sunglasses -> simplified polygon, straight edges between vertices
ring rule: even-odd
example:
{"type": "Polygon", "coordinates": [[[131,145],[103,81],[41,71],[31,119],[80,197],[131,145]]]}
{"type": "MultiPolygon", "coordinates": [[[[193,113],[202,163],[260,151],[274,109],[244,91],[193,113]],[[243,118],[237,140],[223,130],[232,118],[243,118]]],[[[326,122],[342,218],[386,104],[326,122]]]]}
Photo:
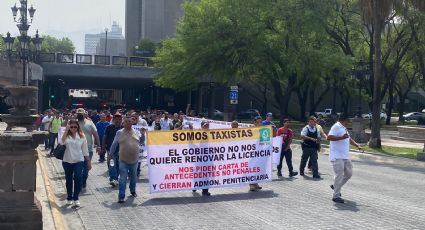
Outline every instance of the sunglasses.
{"type": "Polygon", "coordinates": [[[70,126],[71,129],[78,129],[78,126],[70,126]]]}

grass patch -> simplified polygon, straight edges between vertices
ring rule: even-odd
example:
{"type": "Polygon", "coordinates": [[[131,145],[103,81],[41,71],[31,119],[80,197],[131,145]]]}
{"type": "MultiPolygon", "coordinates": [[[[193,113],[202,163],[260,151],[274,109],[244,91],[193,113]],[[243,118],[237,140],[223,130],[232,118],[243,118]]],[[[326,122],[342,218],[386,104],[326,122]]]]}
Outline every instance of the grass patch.
{"type": "Polygon", "coordinates": [[[367,152],[376,153],[387,154],[385,155],[395,156],[413,159],[416,159],[416,155],[418,152],[422,152],[422,149],[412,148],[395,147],[389,146],[382,146],[382,149],[379,149],[371,148],[368,146],[363,146],[363,149],[367,152]]]}

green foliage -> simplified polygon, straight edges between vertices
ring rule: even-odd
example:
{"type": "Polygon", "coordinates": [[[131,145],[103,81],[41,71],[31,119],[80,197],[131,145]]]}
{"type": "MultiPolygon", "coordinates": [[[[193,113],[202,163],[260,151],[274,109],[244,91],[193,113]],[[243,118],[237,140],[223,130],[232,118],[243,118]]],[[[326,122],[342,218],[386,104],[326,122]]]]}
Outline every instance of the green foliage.
{"type": "Polygon", "coordinates": [[[146,38],[142,38],[139,42],[137,46],[133,47],[130,49],[130,53],[131,53],[136,56],[151,57],[155,56],[155,51],[159,45],[150,40],[146,38]]]}
{"type": "Polygon", "coordinates": [[[158,76],[157,82],[160,86],[183,90],[192,87],[197,84],[199,80],[212,79],[217,82],[234,84],[246,79],[256,79],[260,81],[276,79],[284,86],[289,76],[295,74],[323,84],[323,78],[335,68],[339,68],[343,72],[350,69],[351,58],[346,56],[333,44],[327,41],[325,30],[321,25],[324,21],[314,12],[324,5],[320,2],[276,0],[276,1],[237,0],[233,1],[217,0],[202,0],[195,2],[187,2],[184,6],[185,15],[178,25],[176,37],[164,41],[163,46],[157,51],[156,64],[161,70],[158,76]],[[302,2],[306,7],[299,7],[302,2]]]}
{"type": "Polygon", "coordinates": [[[0,50],[4,50],[5,46],[4,48],[4,42],[2,37],[4,36],[1,34],[0,35],[0,50]]]}
{"type": "Polygon", "coordinates": [[[55,52],[60,53],[67,53],[69,54],[74,52],[75,51],[75,47],[72,42],[69,38],[63,38],[59,39],[51,36],[43,36],[42,48],[42,52],[51,53],[55,52]]]}

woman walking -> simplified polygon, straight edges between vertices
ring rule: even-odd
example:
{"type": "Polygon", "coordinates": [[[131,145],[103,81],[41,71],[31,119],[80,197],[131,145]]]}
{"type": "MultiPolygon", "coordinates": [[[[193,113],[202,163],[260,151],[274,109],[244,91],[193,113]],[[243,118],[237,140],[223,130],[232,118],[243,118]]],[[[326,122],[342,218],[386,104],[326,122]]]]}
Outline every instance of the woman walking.
{"type": "Polygon", "coordinates": [[[79,125],[78,121],[74,120],[71,120],[66,127],[64,134],[62,137],[62,142],[66,147],[64,155],[62,164],[65,172],[67,195],[67,205],[72,205],[72,204],[76,207],[80,207],[79,195],[82,185],[83,174],[84,164],[86,164],[89,171],[91,168],[91,162],[89,156],[87,141],[84,134],[79,125]]]}

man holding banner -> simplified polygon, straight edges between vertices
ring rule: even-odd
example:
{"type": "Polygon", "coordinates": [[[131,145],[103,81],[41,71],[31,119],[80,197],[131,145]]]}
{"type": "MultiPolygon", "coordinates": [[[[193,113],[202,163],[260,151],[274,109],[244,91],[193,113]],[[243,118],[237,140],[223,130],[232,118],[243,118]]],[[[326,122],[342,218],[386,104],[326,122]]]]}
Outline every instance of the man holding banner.
{"type": "Polygon", "coordinates": [[[295,176],[299,173],[295,171],[293,171],[292,158],[292,153],[291,146],[293,137],[293,133],[292,129],[289,128],[290,123],[289,119],[285,119],[283,122],[284,126],[278,129],[277,133],[277,137],[278,136],[282,137],[282,146],[281,150],[279,163],[277,166],[277,171],[278,169],[277,175],[282,178],[282,174],[281,172],[282,168],[282,164],[283,158],[286,158],[286,163],[288,167],[289,175],[291,177],[295,176]]]}
{"type": "MultiPolygon", "coordinates": [[[[201,125],[201,129],[206,130],[210,129],[209,128],[209,122],[205,120],[202,120],[201,125]]],[[[202,195],[205,196],[211,196],[211,192],[210,194],[208,187],[207,189],[202,189],[202,195]]],[[[192,192],[196,192],[196,190],[192,190],[192,192]]]]}

